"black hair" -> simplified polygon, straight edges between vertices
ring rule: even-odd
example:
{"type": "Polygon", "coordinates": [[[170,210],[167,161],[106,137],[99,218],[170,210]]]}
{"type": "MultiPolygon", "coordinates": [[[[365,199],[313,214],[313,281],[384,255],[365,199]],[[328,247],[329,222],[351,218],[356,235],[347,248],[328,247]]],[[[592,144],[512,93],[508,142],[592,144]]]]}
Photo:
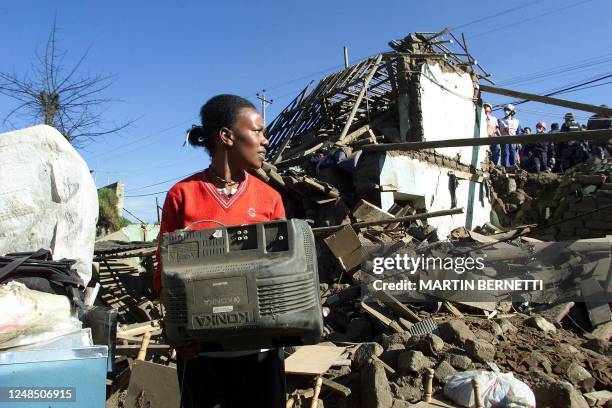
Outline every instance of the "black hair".
{"type": "Polygon", "coordinates": [[[224,127],[228,128],[232,128],[236,121],[241,109],[248,108],[256,110],[255,106],[248,100],[239,96],[228,94],[223,94],[212,97],[200,108],[201,126],[193,126],[189,132],[187,139],[190,145],[204,147],[212,157],[213,154],[219,130],[224,127]]]}
{"type": "Polygon", "coordinates": [[[551,130],[558,130],[559,128],[559,124],[555,122],[556,123],[552,123],[551,126],[551,130]]]}

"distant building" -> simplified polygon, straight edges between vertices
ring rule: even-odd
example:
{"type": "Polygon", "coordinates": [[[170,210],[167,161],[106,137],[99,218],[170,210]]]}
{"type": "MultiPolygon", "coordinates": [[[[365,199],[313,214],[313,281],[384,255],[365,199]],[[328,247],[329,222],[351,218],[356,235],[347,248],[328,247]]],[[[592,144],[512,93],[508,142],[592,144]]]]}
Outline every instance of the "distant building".
{"type": "Polygon", "coordinates": [[[125,184],[120,180],[116,182],[103,187],[99,188],[100,189],[106,188],[114,191],[117,197],[117,212],[120,217],[123,217],[124,199],[125,184]]]}

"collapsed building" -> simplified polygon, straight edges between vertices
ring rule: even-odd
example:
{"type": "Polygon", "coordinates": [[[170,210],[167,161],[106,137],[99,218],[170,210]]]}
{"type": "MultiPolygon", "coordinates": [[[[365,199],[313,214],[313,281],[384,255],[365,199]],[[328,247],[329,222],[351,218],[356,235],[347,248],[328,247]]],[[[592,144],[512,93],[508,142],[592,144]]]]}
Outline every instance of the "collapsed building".
{"type": "MultiPolygon", "coordinates": [[[[450,51],[450,41],[439,38],[442,33],[418,33],[390,43],[393,51],[379,54],[327,76],[309,94],[305,88],[267,127],[270,144],[266,159],[293,185],[295,177],[310,176],[337,189],[338,197],[324,197],[308,194],[300,197],[306,213],[297,215],[315,219],[315,225],[336,225],[350,214],[346,207],[353,208],[361,198],[387,212],[402,215],[460,207],[465,209],[464,213],[430,219],[429,224],[448,232],[455,227],[464,226],[469,229],[488,221],[491,207],[488,198],[486,177],[481,163],[486,159],[484,147],[453,147],[417,152],[370,152],[364,155],[359,147],[368,144],[433,141],[454,138],[486,138],[486,132],[478,81],[489,76],[470,55],[464,42],[456,41],[457,52],[450,51]],[[326,220],[316,214],[325,214],[326,220]]],[[[300,188],[294,190],[306,192],[313,188],[300,188]]],[[[323,187],[322,194],[332,189],[323,187]]]]}

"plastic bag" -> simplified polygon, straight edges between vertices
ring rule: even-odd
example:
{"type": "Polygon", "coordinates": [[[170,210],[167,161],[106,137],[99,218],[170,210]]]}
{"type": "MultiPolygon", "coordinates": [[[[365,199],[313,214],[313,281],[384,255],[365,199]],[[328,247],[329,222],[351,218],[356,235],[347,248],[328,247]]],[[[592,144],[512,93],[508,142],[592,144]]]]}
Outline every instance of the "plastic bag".
{"type": "Polygon", "coordinates": [[[473,387],[471,382],[473,378],[478,382],[481,401],[485,408],[499,408],[503,407],[516,408],[535,408],[536,404],[535,400],[535,396],[531,389],[523,382],[515,378],[512,373],[504,373],[479,370],[458,373],[447,379],[444,389],[444,394],[453,401],[458,404],[465,407],[470,407],[474,406],[475,402],[473,387]]]}
{"type": "Polygon", "coordinates": [[[49,340],[64,335],[80,331],[82,327],[81,322],[72,313],[70,301],[66,296],[47,293],[28,289],[25,285],[13,281],[0,286],[0,339],[0,349],[12,348],[49,340]]]}

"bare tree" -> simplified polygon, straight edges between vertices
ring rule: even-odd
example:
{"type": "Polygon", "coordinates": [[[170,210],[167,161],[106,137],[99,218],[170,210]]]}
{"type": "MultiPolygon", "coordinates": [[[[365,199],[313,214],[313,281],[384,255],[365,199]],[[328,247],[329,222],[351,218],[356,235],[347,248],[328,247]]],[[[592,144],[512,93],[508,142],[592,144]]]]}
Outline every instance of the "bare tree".
{"type": "Polygon", "coordinates": [[[70,69],[65,61],[66,53],[58,48],[57,31],[55,20],[43,53],[36,53],[30,72],[25,73],[21,78],[15,73],[0,72],[0,93],[17,101],[18,105],[5,116],[4,123],[10,123],[16,115],[52,126],[59,130],[72,145],[79,146],[94,141],[95,137],[119,132],[129,126],[133,121],[116,124],[105,120],[104,115],[109,103],[119,101],[104,96],[104,92],[113,84],[114,75],[81,75],[82,65],[89,51],[86,51],[70,69]]]}

